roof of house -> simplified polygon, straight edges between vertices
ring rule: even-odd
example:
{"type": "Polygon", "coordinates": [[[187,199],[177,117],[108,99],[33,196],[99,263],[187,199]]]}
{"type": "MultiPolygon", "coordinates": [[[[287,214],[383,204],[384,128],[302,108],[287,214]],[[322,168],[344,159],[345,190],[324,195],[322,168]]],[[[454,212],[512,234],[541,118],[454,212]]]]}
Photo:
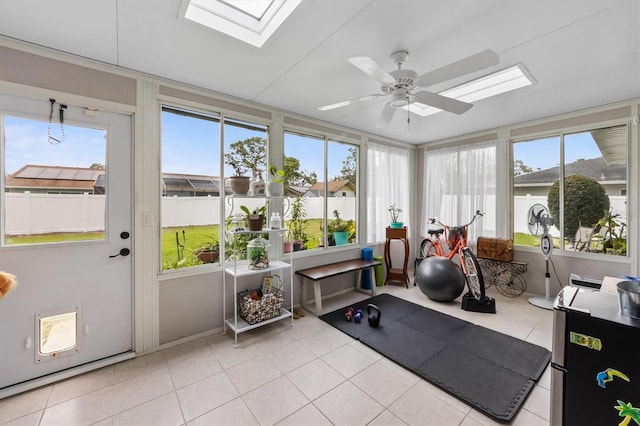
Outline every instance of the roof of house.
{"type": "MultiPolygon", "coordinates": [[[[603,156],[598,158],[585,160],[578,160],[572,163],[565,165],[565,176],[576,174],[581,174],[592,178],[601,183],[605,183],[615,181],[626,181],[627,177],[627,168],[626,164],[621,164],[609,165],[603,156]]],[[[537,184],[545,184],[552,185],[559,177],[559,167],[556,167],[520,175],[514,177],[514,186],[537,184]]]]}
{"type": "Polygon", "coordinates": [[[98,180],[99,176],[105,173],[105,169],[97,169],[73,167],[38,165],[25,165],[13,174],[6,176],[5,187],[22,188],[47,188],[90,189],[94,189],[94,183],[98,180]]]}
{"type": "MultiPolygon", "coordinates": [[[[327,189],[328,193],[333,194],[347,187],[349,191],[355,191],[355,187],[352,182],[347,179],[341,180],[333,180],[327,182],[327,189]]],[[[309,192],[315,195],[321,195],[324,190],[324,182],[316,182],[315,184],[308,188],[308,192],[309,192]]]]}

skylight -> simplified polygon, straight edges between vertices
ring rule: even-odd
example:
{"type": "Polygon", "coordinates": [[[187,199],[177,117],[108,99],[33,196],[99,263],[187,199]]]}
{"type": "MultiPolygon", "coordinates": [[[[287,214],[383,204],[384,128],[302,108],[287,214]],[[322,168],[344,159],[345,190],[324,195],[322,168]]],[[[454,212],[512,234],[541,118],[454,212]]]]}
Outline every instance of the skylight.
{"type": "Polygon", "coordinates": [[[185,18],[203,25],[257,47],[261,47],[300,3],[300,0],[182,0],[181,10],[185,18]]]}
{"type": "MultiPolygon", "coordinates": [[[[534,84],[534,80],[526,69],[521,63],[516,65],[493,73],[441,92],[438,94],[466,102],[474,102],[478,100],[484,99],[534,84]]],[[[415,102],[408,107],[403,105],[404,109],[410,108],[410,111],[424,117],[441,111],[443,110],[415,102]]]]}

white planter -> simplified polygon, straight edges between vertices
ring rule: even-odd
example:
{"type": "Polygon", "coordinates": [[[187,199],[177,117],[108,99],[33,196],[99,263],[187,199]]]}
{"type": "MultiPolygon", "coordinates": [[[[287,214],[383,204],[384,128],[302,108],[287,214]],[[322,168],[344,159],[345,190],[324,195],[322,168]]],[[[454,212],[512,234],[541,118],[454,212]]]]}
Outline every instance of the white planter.
{"type": "Polygon", "coordinates": [[[270,196],[283,196],[284,194],[284,184],[281,182],[268,182],[266,187],[267,195],[270,196]]]}

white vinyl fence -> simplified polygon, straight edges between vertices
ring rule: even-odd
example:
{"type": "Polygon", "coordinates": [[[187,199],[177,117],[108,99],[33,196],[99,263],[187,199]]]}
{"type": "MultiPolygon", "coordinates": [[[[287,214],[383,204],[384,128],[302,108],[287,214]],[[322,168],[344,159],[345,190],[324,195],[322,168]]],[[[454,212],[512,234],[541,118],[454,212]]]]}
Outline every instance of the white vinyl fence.
{"type": "MultiPolygon", "coordinates": [[[[101,231],[105,229],[105,195],[81,194],[45,194],[24,192],[24,193],[5,193],[5,234],[10,235],[28,235],[61,232],[78,232],[101,231]]],[[[224,202],[218,197],[162,197],[162,227],[172,227],[214,224],[223,222],[220,217],[220,202],[224,202]]],[[[546,196],[524,196],[515,198],[514,209],[515,213],[514,231],[528,233],[526,214],[530,206],[536,203],[546,205],[546,196]]],[[[352,197],[330,197],[328,201],[328,218],[333,219],[333,211],[337,209],[342,220],[356,220],[356,199],[352,197]]],[[[323,218],[324,199],[320,197],[303,199],[307,219],[323,218]]],[[[621,215],[623,221],[626,221],[626,196],[609,196],[613,212],[621,215]]],[[[263,205],[263,199],[235,198],[234,212],[240,212],[239,205],[246,205],[250,210],[263,205]]],[[[559,235],[558,229],[552,229],[553,235],[559,235]]],[[[289,206],[288,215],[284,218],[289,219],[291,211],[289,206]]]]}

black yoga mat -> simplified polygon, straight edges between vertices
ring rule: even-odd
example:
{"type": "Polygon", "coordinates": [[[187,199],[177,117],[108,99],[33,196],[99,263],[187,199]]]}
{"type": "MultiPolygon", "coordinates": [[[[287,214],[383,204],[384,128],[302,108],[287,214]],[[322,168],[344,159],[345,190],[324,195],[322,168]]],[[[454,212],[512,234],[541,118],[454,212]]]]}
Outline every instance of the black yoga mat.
{"type": "Polygon", "coordinates": [[[387,294],[382,294],[349,306],[363,311],[363,322],[345,321],[344,314],[347,307],[322,315],[321,319],[370,347],[393,361],[497,420],[507,422],[513,418],[549,363],[551,354],[547,349],[439,312],[424,307],[387,294]],[[368,326],[366,306],[371,302],[381,309],[380,327],[375,328],[368,326]]]}

